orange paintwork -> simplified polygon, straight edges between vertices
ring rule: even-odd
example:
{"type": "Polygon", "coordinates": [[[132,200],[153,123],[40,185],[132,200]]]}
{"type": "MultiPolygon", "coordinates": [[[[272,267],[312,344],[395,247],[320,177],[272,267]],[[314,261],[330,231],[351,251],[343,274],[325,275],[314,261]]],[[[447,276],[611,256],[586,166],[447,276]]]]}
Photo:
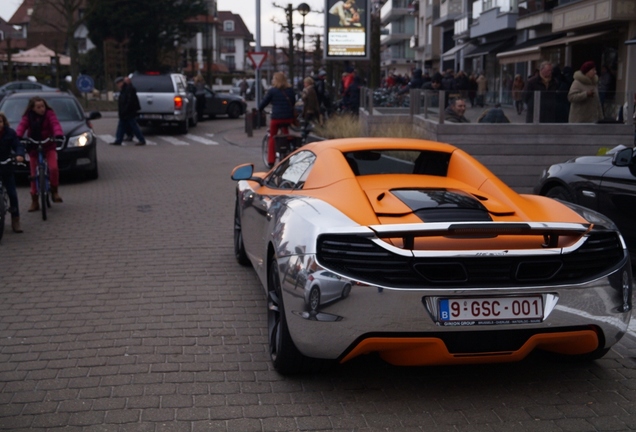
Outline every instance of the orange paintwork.
{"type": "Polygon", "coordinates": [[[598,348],[599,343],[597,333],[591,329],[587,330],[555,333],[538,334],[530,337],[522,347],[516,351],[457,354],[449,353],[444,342],[440,339],[431,337],[411,338],[388,338],[376,337],[364,339],[339,362],[343,363],[361,355],[377,351],[383,360],[393,365],[402,366],[447,365],[489,363],[515,362],[521,360],[534,350],[539,349],[565,355],[577,355],[589,353],[598,348]]]}
{"type": "MultiPolygon", "coordinates": [[[[440,188],[461,190],[473,195],[487,208],[493,220],[500,222],[522,222],[526,221],[588,223],[581,216],[555,200],[539,196],[518,194],[500,180],[478,161],[457,147],[447,144],[424,140],[388,138],[353,138],[323,141],[306,145],[299,151],[308,150],[316,154],[316,159],[302,189],[293,191],[265,188],[258,191],[262,194],[296,194],[318,198],[332,205],[361,226],[383,223],[423,223],[420,219],[414,216],[406,204],[390,193],[390,189],[409,188],[440,188]],[[413,174],[388,174],[355,176],[344,157],[343,152],[364,150],[426,150],[451,153],[447,177],[413,174]]],[[[529,244],[527,239],[509,237],[513,241],[505,240],[481,243],[475,248],[524,248],[529,244]]],[[[445,238],[437,238],[437,248],[446,249],[462,248],[449,244],[440,248],[441,243],[454,243],[445,238]]],[[[577,238],[561,238],[559,247],[572,244],[577,238]]],[[[260,187],[251,181],[251,185],[256,191],[260,187]]]]}

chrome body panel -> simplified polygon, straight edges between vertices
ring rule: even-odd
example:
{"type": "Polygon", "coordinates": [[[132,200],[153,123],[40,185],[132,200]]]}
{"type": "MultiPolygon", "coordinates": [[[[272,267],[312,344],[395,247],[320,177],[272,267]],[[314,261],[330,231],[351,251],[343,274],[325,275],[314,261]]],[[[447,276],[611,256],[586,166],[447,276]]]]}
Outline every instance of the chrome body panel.
{"type": "MultiPolygon", "coordinates": [[[[602,331],[605,346],[609,347],[618,341],[627,330],[631,314],[631,266],[626,250],[621,265],[593,280],[563,285],[458,289],[446,288],[407,289],[376,285],[352,279],[322,265],[316,258],[317,238],[324,233],[354,234],[371,238],[375,243],[396,254],[415,257],[440,256],[432,251],[413,251],[396,248],[376,238],[376,231],[392,232],[399,228],[414,231],[422,230],[424,224],[364,227],[358,224],[332,206],[319,199],[303,196],[301,189],[267,195],[255,194],[248,181],[238,181],[237,192],[245,250],[266,292],[267,284],[268,256],[272,253],[277,260],[288,327],[293,341],[302,354],[313,358],[338,359],[354,344],[367,335],[396,334],[419,337],[434,333],[539,329],[550,330],[594,325],[602,331]],[[544,319],[538,323],[449,326],[436,322],[438,298],[467,297],[502,297],[539,295],[543,297],[544,319]],[[312,311],[307,307],[306,284],[308,275],[326,270],[337,274],[352,286],[347,296],[327,303],[312,311]],[[629,283],[627,288],[616,282],[627,271],[629,283]]],[[[567,254],[582,245],[583,240],[567,248],[547,248],[533,253],[549,255],[567,254]]],[[[584,232],[590,227],[580,224],[553,224],[553,229],[584,232]]],[[[448,251],[448,255],[485,255],[501,253],[501,251],[448,251]]],[[[505,251],[511,255],[530,255],[533,251],[523,250],[505,251]]],[[[532,223],[533,229],[545,228],[546,224],[532,223]]]]}

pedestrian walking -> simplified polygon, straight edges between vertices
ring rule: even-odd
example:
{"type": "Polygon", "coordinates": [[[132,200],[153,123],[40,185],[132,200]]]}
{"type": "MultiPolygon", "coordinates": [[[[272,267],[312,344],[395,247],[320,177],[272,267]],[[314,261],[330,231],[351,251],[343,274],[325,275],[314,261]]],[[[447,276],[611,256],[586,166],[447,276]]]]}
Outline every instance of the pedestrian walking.
{"type": "Polygon", "coordinates": [[[520,74],[516,74],[513,81],[511,89],[515,107],[518,115],[522,114],[524,108],[523,95],[523,90],[525,86],[525,83],[523,79],[520,74]]]}
{"type": "Polygon", "coordinates": [[[588,61],[583,64],[579,70],[574,73],[574,80],[570,88],[568,95],[568,99],[571,103],[569,117],[569,123],[594,123],[603,119],[603,113],[598,90],[598,77],[596,71],[596,64],[592,61],[588,61]]]}
{"type": "Polygon", "coordinates": [[[193,80],[194,82],[196,100],[196,104],[197,120],[202,121],[204,116],[206,105],[205,88],[206,84],[204,79],[201,73],[198,73],[193,80]]]}
{"type": "Polygon", "coordinates": [[[314,80],[310,77],[303,79],[304,87],[301,97],[303,102],[303,110],[302,114],[303,118],[306,122],[311,122],[313,121],[322,124],[321,112],[317,94],[314,85],[314,80]]]}
{"type": "Polygon", "coordinates": [[[142,146],[147,143],[136,121],[136,116],[141,107],[139,101],[136,91],[129,77],[119,77],[114,81],[120,92],[118,100],[118,112],[119,120],[117,128],[115,141],[110,143],[112,145],[121,145],[123,140],[125,131],[129,130],[137,137],[138,141],[135,145],[142,146]]]}

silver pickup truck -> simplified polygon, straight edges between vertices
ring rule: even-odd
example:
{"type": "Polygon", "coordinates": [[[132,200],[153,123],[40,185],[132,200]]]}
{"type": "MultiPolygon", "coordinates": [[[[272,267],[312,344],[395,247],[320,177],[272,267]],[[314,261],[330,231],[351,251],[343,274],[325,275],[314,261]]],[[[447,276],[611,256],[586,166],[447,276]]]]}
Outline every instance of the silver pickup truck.
{"type": "Polygon", "coordinates": [[[181,133],[187,134],[190,126],[196,126],[197,122],[196,107],[196,96],[187,90],[187,80],[184,75],[176,73],[147,72],[143,73],[136,72],[131,75],[132,84],[136,89],[141,108],[138,114],[138,121],[140,125],[160,126],[165,124],[176,125],[181,133]]]}

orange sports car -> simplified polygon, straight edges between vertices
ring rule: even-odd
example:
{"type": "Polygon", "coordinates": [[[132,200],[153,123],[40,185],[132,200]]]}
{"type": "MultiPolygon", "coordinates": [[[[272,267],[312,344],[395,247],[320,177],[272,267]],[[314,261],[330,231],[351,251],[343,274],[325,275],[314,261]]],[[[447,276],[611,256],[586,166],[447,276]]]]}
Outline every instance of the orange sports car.
{"type": "Polygon", "coordinates": [[[270,356],[276,370],[282,373],[309,372],[368,353],[377,352],[385,361],[397,365],[428,365],[518,361],[536,349],[584,359],[601,358],[627,332],[632,306],[632,270],[625,244],[614,224],[601,214],[579,206],[536,195],[518,195],[467,153],[451,145],[421,140],[381,138],[355,138],[308,144],[285,158],[269,172],[255,173],[253,164],[237,166],[231,176],[237,182],[234,227],[235,256],[240,264],[253,266],[266,291],[270,356]]]}

